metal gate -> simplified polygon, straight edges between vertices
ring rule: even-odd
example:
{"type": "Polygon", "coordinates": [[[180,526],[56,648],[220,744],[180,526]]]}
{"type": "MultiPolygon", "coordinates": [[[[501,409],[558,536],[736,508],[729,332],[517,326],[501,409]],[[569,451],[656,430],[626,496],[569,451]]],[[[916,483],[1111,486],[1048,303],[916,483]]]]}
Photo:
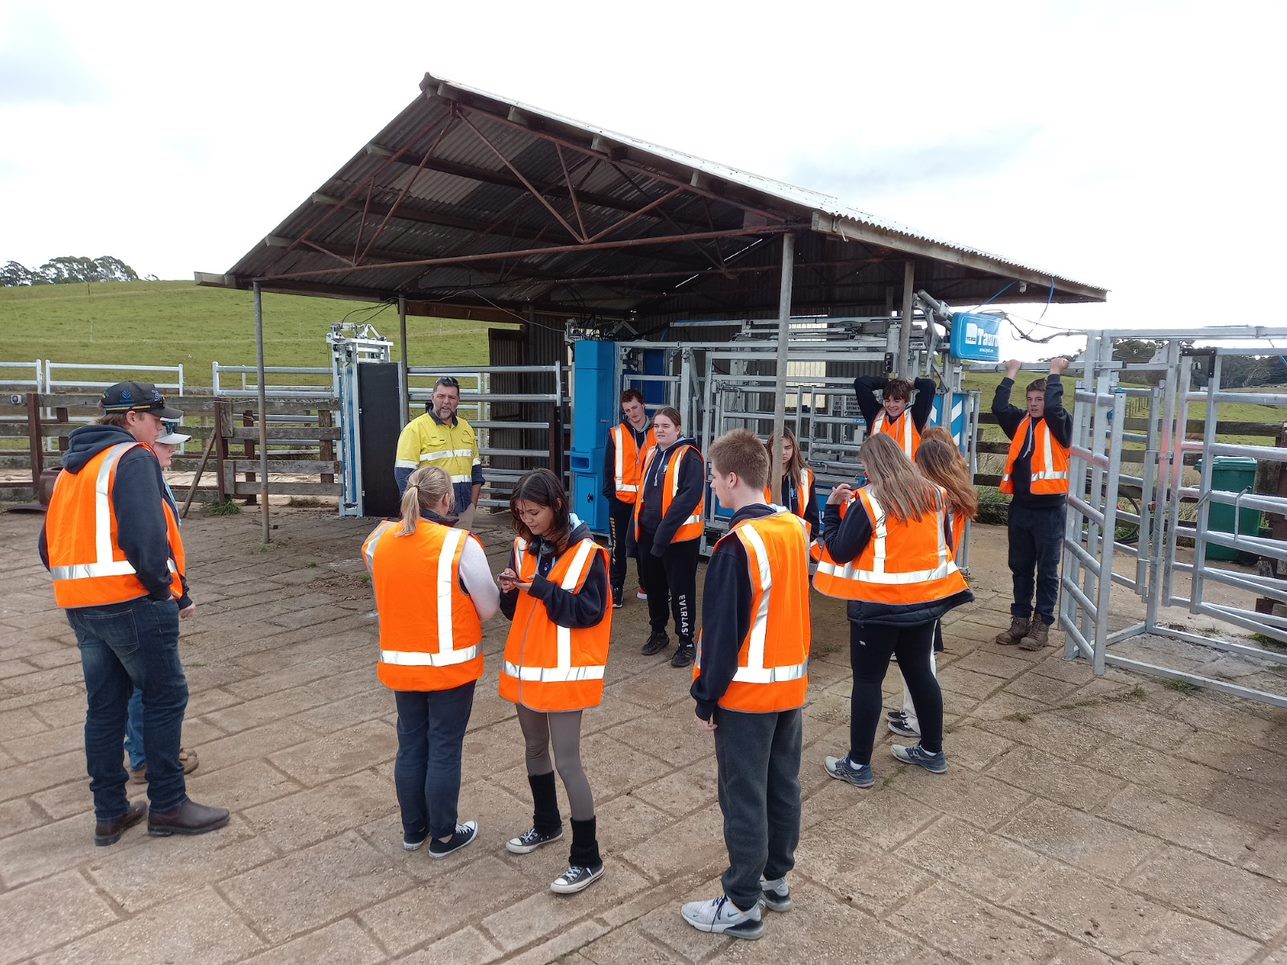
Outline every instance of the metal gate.
{"type": "Polygon", "coordinates": [[[1184,668],[1171,647],[1160,657],[1128,656],[1125,646],[1145,635],[1258,659],[1268,667],[1287,665],[1287,651],[1175,625],[1162,611],[1173,606],[1258,635],[1263,640],[1287,644],[1287,616],[1209,599],[1210,584],[1229,587],[1278,604],[1287,604],[1287,580],[1276,576],[1276,562],[1287,561],[1287,541],[1239,530],[1242,510],[1287,515],[1287,497],[1215,488],[1212,476],[1216,456],[1247,456],[1277,464],[1287,463],[1287,449],[1219,440],[1219,406],[1223,403],[1256,403],[1287,408],[1287,394],[1231,392],[1221,386],[1223,360],[1232,356],[1277,354],[1272,341],[1287,338],[1287,332],[1253,328],[1207,330],[1202,336],[1208,347],[1194,348],[1192,332],[1108,332],[1091,335],[1076,399],[1059,621],[1067,636],[1066,657],[1086,656],[1097,675],[1112,665],[1287,707],[1287,695],[1184,668]],[[1144,604],[1144,620],[1114,629],[1110,599],[1114,584],[1132,591],[1144,604]],[[1114,341],[1127,338],[1157,340],[1160,347],[1151,362],[1127,364],[1112,360],[1114,341]],[[1257,557],[1272,573],[1248,572],[1208,559],[1209,546],[1257,557]],[[1212,526],[1212,505],[1231,507],[1234,531],[1226,532],[1212,526]],[[1125,431],[1127,401],[1138,401],[1144,432],[1125,431]],[[1141,371],[1161,375],[1158,387],[1122,385],[1141,371]],[[1186,456],[1202,455],[1199,479],[1186,481],[1186,456]],[[1199,409],[1202,439],[1189,438],[1190,407],[1199,409]],[[1120,555],[1134,557],[1134,567],[1116,566],[1120,555]],[[1122,508],[1121,503],[1138,492],[1138,507],[1122,508]],[[1139,475],[1123,472],[1123,463],[1141,465],[1139,475]],[[1138,530],[1132,545],[1120,527],[1138,530]],[[1195,368],[1204,384],[1194,387],[1195,368]]]}

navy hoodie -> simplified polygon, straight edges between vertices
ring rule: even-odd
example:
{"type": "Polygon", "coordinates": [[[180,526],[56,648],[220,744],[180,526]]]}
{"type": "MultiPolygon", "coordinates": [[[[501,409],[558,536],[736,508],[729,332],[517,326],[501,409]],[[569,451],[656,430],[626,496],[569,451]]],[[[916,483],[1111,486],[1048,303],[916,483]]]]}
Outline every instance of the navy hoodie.
{"type": "Polygon", "coordinates": [[[656,451],[649,465],[647,475],[641,482],[639,517],[640,529],[652,534],[652,555],[660,558],[670,544],[679,528],[702,502],[706,485],[706,470],[704,462],[691,438],[681,436],[670,446],[656,451]],[[668,513],[663,517],[661,512],[663,483],[667,469],[675,453],[684,445],[692,447],[686,450],[679,465],[677,489],[668,513]]]}
{"type": "MultiPolygon", "coordinates": [[[[701,673],[689,690],[696,703],[696,713],[699,718],[709,721],[719,701],[726,692],[737,670],[742,644],[750,630],[753,593],[746,552],[741,540],[736,537],[719,541],[708,562],[703,592],[700,646],[697,657],[701,673]]],[[[761,502],[740,508],[730,520],[730,529],[744,520],[761,518],[772,515],[776,511],[761,502]]]]}
{"type": "MultiPolygon", "coordinates": [[[[608,573],[600,553],[593,553],[591,569],[579,592],[567,591],[547,578],[558,558],[554,545],[535,536],[530,544],[537,554],[537,572],[532,579],[529,594],[544,602],[550,622],[576,630],[596,626],[603,620],[610,599],[605,592],[608,585],[608,573]]],[[[583,539],[592,539],[589,527],[572,515],[572,527],[565,552],[569,552],[583,539]]],[[[513,619],[520,590],[516,589],[500,595],[500,609],[507,619],[513,619]]],[[[517,573],[521,571],[511,549],[509,568],[517,573]]]]}
{"type": "MultiPolygon", "coordinates": [[[[118,462],[113,490],[113,508],[116,516],[118,544],[151,599],[168,601],[172,596],[169,564],[171,553],[162,500],[166,498],[166,490],[159,463],[150,449],[140,445],[128,451],[118,462]]],[[[94,456],[115,445],[137,441],[124,429],[111,425],[93,424],[74,429],[69,438],[69,448],[63,455],[63,472],[79,473],[94,456]]],[[[37,545],[42,563],[49,568],[46,532],[43,525],[37,545]]],[[[181,610],[191,605],[185,580],[183,598],[178,602],[181,610]]]]}

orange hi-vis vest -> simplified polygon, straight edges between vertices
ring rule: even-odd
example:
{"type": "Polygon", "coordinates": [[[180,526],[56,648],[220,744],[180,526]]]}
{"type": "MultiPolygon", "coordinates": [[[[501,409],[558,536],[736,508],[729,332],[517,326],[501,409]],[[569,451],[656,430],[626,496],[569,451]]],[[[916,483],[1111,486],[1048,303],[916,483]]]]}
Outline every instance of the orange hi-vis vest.
{"type": "Polygon", "coordinates": [[[883,433],[893,437],[909,460],[913,460],[921,442],[921,437],[909,412],[905,409],[897,421],[890,421],[883,407],[877,414],[872,425],[872,435],[883,433]]]}
{"type": "MultiPolygon", "coordinates": [[[[809,466],[803,466],[800,471],[796,480],[798,499],[798,505],[794,507],[787,506],[797,517],[804,518],[807,506],[812,497],[816,476],[809,466]]],[[[766,485],[764,492],[764,497],[766,504],[772,504],[772,485],[766,485]]],[[[787,496],[784,491],[783,498],[787,496]]]]}
{"type": "Polygon", "coordinates": [[[655,435],[652,426],[648,428],[642,449],[636,446],[633,430],[626,423],[621,423],[609,430],[614,446],[614,484],[616,498],[623,503],[634,504],[638,498],[640,488],[642,465],[656,445],[655,435]]]}
{"type": "MultiPolygon", "coordinates": [[[[813,540],[810,544],[810,556],[812,560],[818,563],[826,562],[833,566],[838,566],[830,555],[824,540],[820,537],[813,540]]],[[[842,522],[854,500],[851,499],[839,505],[839,514],[842,522]]],[[[815,576],[815,588],[817,588],[817,581],[815,576]]]]}
{"type": "Polygon", "coordinates": [[[363,543],[363,557],[372,578],[379,618],[379,644],[378,679],[394,691],[438,691],[456,688],[482,677],[484,669],[481,622],[473,602],[460,584],[460,562],[468,540],[478,538],[465,531],[420,519],[413,534],[399,536],[400,521],[382,521],[363,543]]]}
{"type": "MultiPolygon", "coordinates": [[[[668,515],[675,496],[678,491],[680,467],[688,450],[693,450],[701,459],[701,453],[696,447],[689,444],[684,444],[677,447],[666,468],[661,490],[661,515],[664,519],[668,515]]],[[[703,494],[694,508],[678,528],[671,542],[678,543],[700,538],[704,531],[704,517],[705,485],[703,485],[703,494]]],[[[640,481],[646,480],[651,463],[657,456],[659,450],[654,448],[647,452],[640,481]]],[[[641,497],[636,504],[634,515],[636,539],[640,533],[640,516],[643,501],[641,497]]]]}
{"type": "Polygon", "coordinates": [[[1034,420],[1036,425],[1032,448],[1030,490],[1033,495],[1046,495],[1065,494],[1069,493],[1069,449],[1056,441],[1044,418],[1037,420],[1027,417],[1023,421],[1012,440],[999,489],[1002,493],[1011,494],[1015,491],[1012,474],[1016,460],[1023,451],[1034,420]]]}
{"type": "Polygon", "coordinates": [[[947,513],[948,522],[952,533],[953,543],[953,559],[959,561],[961,557],[966,521],[965,517],[949,509],[947,513]]]}
{"type": "MultiPolygon", "coordinates": [[[[752,588],[751,625],[738,653],[738,668],[727,690],[717,703],[725,709],[749,713],[770,713],[799,708],[806,702],[808,657],[811,649],[811,624],[808,594],[808,524],[783,508],[770,516],[740,521],[716,543],[738,538],[745,549],[752,588]]],[[[694,663],[693,680],[700,678],[700,656],[694,663]]]]}
{"type": "MultiPolygon", "coordinates": [[[[113,500],[116,473],[121,457],[140,443],[131,441],[110,446],[91,458],[78,473],[63,472],[58,475],[46,518],[47,552],[57,605],[63,608],[101,606],[130,601],[150,594],[118,544],[118,527],[113,500]]],[[[177,518],[165,499],[161,497],[170,549],[171,590],[174,599],[183,596],[182,580],[186,559],[177,518]]]]}
{"type": "Polygon", "coordinates": [[[946,512],[944,492],[939,490],[937,509],[918,518],[900,521],[885,512],[867,486],[858,491],[858,499],[872,524],[872,538],[855,560],[843,565],[825,559],[818,564],[813,586],[827,596],[892,605],[912,605],[940,600],[969,589],[947,543],[944,528],[946,512]]]}
{"type": "MultiPolygon", "coordinates": [[[[552,622],[542,600],[520,590],[505,650],[499,688],[500,697],[539,712],[576,711],[600,704],[611,633],[612,607],[608,602],[602,621],[591,627],[573,629],[552,622]]],[[[569,546],[555,562],[547,579],[565,591],[578,594],[590,575],[596,555],[604,561],[604,601],[612,600],[607,580],[608,553],[589,537],[569,546]]],[[[537,574],[538,560],[526,541],[520,538],[514,540],[515,569],[521,581],[529,584],[537,574]]]]}

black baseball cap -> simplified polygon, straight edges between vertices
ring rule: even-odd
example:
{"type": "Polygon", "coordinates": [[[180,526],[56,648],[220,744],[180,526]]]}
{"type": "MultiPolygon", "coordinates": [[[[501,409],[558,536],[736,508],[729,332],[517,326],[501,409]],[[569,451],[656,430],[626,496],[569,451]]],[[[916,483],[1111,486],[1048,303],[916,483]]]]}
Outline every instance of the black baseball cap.
{"type": "Polygon", "coordinates": [[[112,385],[105,390],[100,401],[100,405],[105,413],[112,414],[124,413],[130,411],[147,412],[166,420],[179,420],[184,416],[181,411],[166,407],[164,397],[154,384],[146,382],[128,381],[112,385]]]}

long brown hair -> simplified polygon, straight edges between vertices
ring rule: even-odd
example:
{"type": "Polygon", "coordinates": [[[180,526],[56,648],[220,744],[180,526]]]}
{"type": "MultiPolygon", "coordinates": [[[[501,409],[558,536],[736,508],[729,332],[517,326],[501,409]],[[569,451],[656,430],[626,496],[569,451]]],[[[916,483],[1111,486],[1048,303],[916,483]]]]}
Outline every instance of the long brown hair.
{"type": "MultiPolygon", "coordinates": [[[[807,465],[802,454],[795,434],[792,428],[784,426],[783,436],[785,440],[789,440],[792,444],[793,451],[791,459],[783,464],[783,474],[798,477],[802,469],[807,465]]],[[[772,434],[765,446],[768,453],[771,467],[777,438],[772,434]]]]}
{"type": "Polygon", "coordinates": [[[935,438],[923,439],[916,456],[916,466],[926,478],[942,487],[947,492],[947,503],[953,513],[970,520],[977,518],[979,505],[978,495],[972,483],[968,468],[957,449],[935,438]]]}
{"type": "Polygon", "coordinates": [[[427,466],[416,469],[410,476],[400,504],[401,524],[397,532],[397,536],[407,536],[415,532],[419,520],[424,513],[435,512],[445,496],[453,491],[450,479],[443,469],[433,466],[427,466]]]}
{"type": "Polygon", "coordinates": [[[912,519],[919,519],[943,505],[943,499],[937,486],[925,478],[907,458],[899,444],[889,435],[882,433],[868,437],[860,449],[860,458],[869,481],[869,485],[877,501],[887,513],[902,522],[912,519]]]}
{"type": "Polygon", "coordinates": [[[539,468],[528,472],[520,478],[511,496],[510,509],[515,533],[523,539],[530,542],[534,535],[523,521],[517,506],[519,501],[529,502],[553,510],[552,532],[540,538],[554,545],[560,552],[564,549],[571,531],[569,500],[558,477],[549,469],[539,468]]]}

